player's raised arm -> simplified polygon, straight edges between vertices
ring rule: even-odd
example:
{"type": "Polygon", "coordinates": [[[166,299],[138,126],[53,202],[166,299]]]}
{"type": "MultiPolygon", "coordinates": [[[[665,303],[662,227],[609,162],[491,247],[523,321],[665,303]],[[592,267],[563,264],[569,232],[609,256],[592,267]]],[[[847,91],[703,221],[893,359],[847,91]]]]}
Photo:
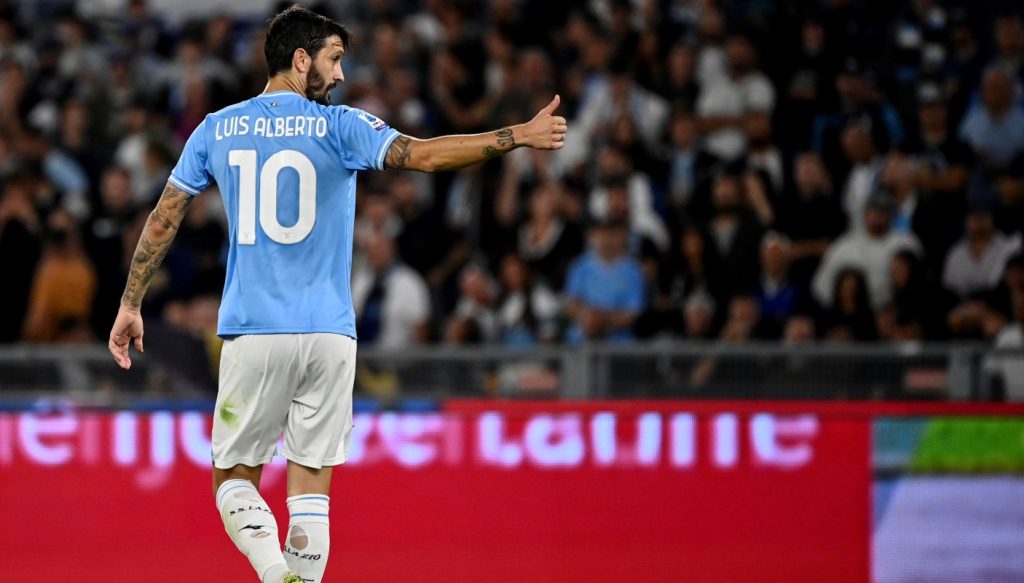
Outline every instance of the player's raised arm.
{"type": "Polygon", "coordinates": [[[108,347],[118,364],[125,369],[130,368],[129,344],[133,342],[136,350],[143,351],[143,323],[140,310],[142,300],[154,276],[163,260],[194,197],[168,182],[155,208],[148,218],[134,253],[125,289],[121,299],[120,308],[109,337],[108,347]]]}
{"type": "Polygon", "coordinates": [[[388,150],[384,163],[386,168],[436,172],[454,170],[482,162],[500,155],[519,147],[528,147],[545,150],[562,149],[567,131],[566,118],[553,115],[561,100],[558,95],[529,122],[481,134],[443,136],[430,139],[419,139],[403,135],[396,138],[388,150]]]}

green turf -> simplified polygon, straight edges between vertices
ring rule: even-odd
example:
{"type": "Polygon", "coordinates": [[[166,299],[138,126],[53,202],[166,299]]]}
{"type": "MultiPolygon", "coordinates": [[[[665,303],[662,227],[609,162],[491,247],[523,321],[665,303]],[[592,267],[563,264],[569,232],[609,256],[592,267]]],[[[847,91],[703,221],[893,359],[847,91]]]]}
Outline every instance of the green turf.
{"type": "Polygon", "coordinates": [[[911,471],[923,473],[1024,473],[1024,419],[960,418],[940,418],[932,419],[926,429],[910,464],[911,471]]]}

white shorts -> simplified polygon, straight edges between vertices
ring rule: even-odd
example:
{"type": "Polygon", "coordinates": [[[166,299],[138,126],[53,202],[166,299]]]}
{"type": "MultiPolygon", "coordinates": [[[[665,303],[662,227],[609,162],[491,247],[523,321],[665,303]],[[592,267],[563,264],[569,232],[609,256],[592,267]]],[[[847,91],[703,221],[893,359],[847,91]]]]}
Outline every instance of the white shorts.
{"type": "Polygon", "coordinates": [[[276,452],[279,439],[284,430],[284,446],[280,453],[289,460],[315,469],[345,463],[347,443],[352,426],[352,394],[355,371],[356,341],[344,335],[328,333],[243,335],[225,341],[221,354],[219,385],[212,432],[212,448],[214,464],[217,468],[228,469],[236,465],[258,466],[270,462],[276,452]]]}

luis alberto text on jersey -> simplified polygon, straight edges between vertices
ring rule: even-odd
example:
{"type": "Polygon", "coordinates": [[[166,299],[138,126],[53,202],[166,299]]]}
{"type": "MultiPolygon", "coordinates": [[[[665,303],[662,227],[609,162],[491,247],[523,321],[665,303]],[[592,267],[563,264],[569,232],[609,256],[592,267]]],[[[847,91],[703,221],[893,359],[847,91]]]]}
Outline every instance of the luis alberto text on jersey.
{"type": "Polygon", "coordinates": [[[357,337],[350,288],[356,177],[358,170],[381,169],[389,146],[399,134],[381,120],[361,110],[340,106],[323,106],[293,92],[281,91],[260,95],[207,116],[190,137],[168,181],[194,196],[215,180],[223,198],[229,226],[230,242],[225,285],[219,314],[218,334],[223,337],[252,334],[329,332],[357,337]]]}

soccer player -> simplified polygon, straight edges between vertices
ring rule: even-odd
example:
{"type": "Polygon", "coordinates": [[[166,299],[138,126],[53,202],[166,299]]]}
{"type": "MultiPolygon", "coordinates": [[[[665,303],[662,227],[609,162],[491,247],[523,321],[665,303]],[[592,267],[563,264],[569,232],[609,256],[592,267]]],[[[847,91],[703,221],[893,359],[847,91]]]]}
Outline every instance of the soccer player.
{"type": "Polygon", "coordinates": [[[143,351],[142,299],[193,199],[216,180],[228,217],[230,249],[217,333],[224,339],[212,435],[213,481],[216,503],[228,534],[251,563],[263,583],[321,582],[329,550],[329,489],[333,466],[345,462],[346,442],[352,427],[352,394],[356,339],[350,284],[356,172],[389,168],[434,172],[452,170],[476,164],[522,146],[550,150],[563,147],[567,120],[553,114],[560,100],[557,96],[529,122],[488,133],[419,139],[403,135],[367,112],[343,106],[328,106],[332,87],[343,81],[342,60],[349,47],[349,33],[342,25],[296,5],[270,19],[264,48],[270,79],[263,94],[208,115],[192,134],[138,242],[118,314],[110,332],[109,348],[120,367],[130,368],[129,345],[143,351]],[[289,527],[282,553],[274,516],[258,491],[262,467],[272,459],[282,430],[287,468],[289,527]]]}

